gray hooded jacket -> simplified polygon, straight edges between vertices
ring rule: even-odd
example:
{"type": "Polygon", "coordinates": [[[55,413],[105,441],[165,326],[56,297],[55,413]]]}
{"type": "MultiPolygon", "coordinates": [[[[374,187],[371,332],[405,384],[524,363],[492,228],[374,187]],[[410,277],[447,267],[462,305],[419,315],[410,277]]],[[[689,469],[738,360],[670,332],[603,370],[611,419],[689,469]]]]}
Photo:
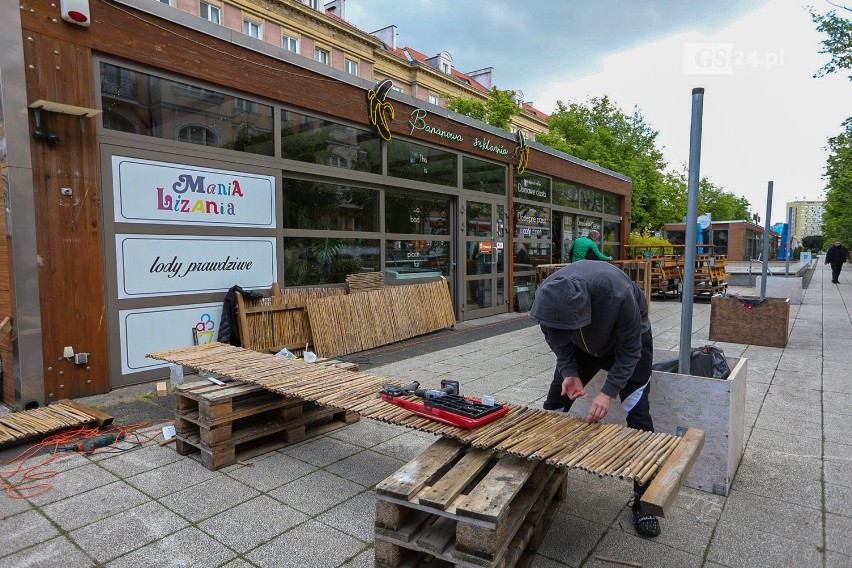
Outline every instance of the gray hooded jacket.
{"type": "Polygon", "coordinates": [[[564,267],[549,277],[537,289],[529,317],[540,325],[548,344],[557,357],[557,369],[562,377],[577,376],[575,348],[597,357],[613,357],[614,361],[601,391],[614,398],[626,384],[641,356],[641,334],[650,330],[647,302],[643,292],[618,267],[602,262],[581,262],[564,267]]]}

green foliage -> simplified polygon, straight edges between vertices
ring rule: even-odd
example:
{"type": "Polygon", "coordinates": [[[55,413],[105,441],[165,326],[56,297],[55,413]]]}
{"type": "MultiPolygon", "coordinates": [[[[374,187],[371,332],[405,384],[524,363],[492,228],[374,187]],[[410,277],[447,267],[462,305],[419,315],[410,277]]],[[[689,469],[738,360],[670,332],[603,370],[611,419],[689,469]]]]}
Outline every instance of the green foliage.
{"type": "Polygon", "coordinates": [[[848,246],[852,241],[852,116],[844,121],[843,130],[839,135],[829,139],[828,148],[830,152],[824,177],[826,181],[826,200],[823,218],[824,234],[829,240],[839,239],[848,246]]]}
{"type": "Polygon", "coordinates": [[[819,251],[823,249],[824,241],[825,241],[824,236],[820,235],[815,235],[811,236],[806,236],[802,238],[802,245],[804,249],[814,251],[819,251]]]}
{"type": "MultiPolygon", "coordinates": [[[[709,214],[714,221],[744,220],[749,218],[749,201],[744,197],[738,197],[721,187],[714,184],[707,178],[702,178],[699,182],[698,211],[699,215],[709,214]]],[[[679,172],[667,172],[664,177],[660,195],[658,215],[672,222],[682,222],[687,212],[688,179],[685,171],[679,172]]]]}
{"type": "MultiPolygon", "coordinates": [[[[843,69],[852,69],[852,21],[846,18],[837,15],[836,10],[820,15],[811,9],[810,13],[813,21],[817,26],[817,31],[825,33],[827,37],[822,42],[822,48],[820,52],[831,56],[831,60],[818,70],[814,77],[822,77],[839,71],[843,69]]],[[[851,13],[852,9],[848,8],[843,8],[851,13]]],[[[852,80],[852,74],[848,77],[852,80]]]]}
{"type": "Polygon", "coordinates": [[[468,97],[446,95],[448,109],[487,123],[503,130],[509,130],[512,117],[521,113],[521,108],[515,100],[513,91],[504,91],[493,87],[486,102],[468,97]]]}
{"type": "MultiPolygon", "coordinates": [[[[557,110],[549,119],[550,132],[536,136],[538,142],[628,176],[632,180],[631,231],[659,230],[667,223],[682,221],[686,214],[687,202],[687,180],[685,172],[666,171],[666,165],[661,151],[656,146],[657,131],[647,124],[638,108],[630,114],[625,113],[607,97],[591,98],[585,103],[557,103],[557,110]]],[[[699,212],[712,214],[713,219],[722,220],[746,219],[748,215],[749,203],[744,197],[738,197],[703,178],[699,186],[699,212]]]]}
{"type": "Polygon", "coordinates": [[[630,115],[624,112],[607,97],[590,98],[586,103],[572,102],[566,106],[562,101],[557,102],[557,110],[548,120],[550,132],[536,136],[537,141],[577,157],[597,164],[630,177],[632,181],[631,229],[658,228],[667,221],[659,218],[656,214],[660,189],[666,164],[662,153],[656,146],[657,132],[646,123],[642,114],[637,108],[630,115]]]}
{"type": "Polygon", "coordinates": [[[654,255],[669,254],[674,254],[675,250],[667,239],[651,235],[644,231],[639,233],[635,232],[630,232],[628,243],[631,248],[627,249],[630,257],[640,256],[649,252],[654,255]]]}

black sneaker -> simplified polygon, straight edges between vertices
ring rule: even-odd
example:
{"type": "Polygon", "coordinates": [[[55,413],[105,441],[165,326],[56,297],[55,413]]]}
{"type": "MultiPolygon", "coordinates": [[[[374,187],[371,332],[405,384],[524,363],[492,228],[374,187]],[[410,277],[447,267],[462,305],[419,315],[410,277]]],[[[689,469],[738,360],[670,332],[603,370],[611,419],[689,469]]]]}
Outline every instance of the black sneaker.
{"type": "Polygon", "coordinates": [[[661,533],[661,528],[657,517],[644,511],[640,504],[640,500],[641,496],[635,494],[632,506],[634,528],[637,534],[644,537],[651,538],[658,537],[661,533]]]}

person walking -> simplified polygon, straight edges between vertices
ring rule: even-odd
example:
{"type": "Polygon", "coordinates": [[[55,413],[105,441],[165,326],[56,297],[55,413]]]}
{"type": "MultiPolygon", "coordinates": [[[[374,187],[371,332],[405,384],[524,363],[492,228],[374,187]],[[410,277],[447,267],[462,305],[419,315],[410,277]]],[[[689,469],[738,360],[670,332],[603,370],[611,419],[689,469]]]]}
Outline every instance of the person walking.
{"type": "MultiPolygon", "coordinates": [[[[568,412],[574,400],[585,395],[585,387],[602,368],[608,371],[606,381],[590,405],[587,420],[597,422],[608,414],[611,400],[618,396],[626,413],[627,426],[639,430],[654,431],[650,410],[649,396],[653,357],[653,344],[648,305],[644,293],[622,270],[608,263],[594,262],[579,262],[565,266],[547,278],[537,290],[529,317],[540,325],[546,342],[557,358],[555,372],[543,406],[545,410],[568,412]]],[[[640,499],[647,487],[634,482],[634,498],[632,506],[634,530],[641,536],[656,537],[661,531],[658,518],[642,510],[640,499]]]]}
{"type": "Polygon", "coordinates": [[[840,240],[835,240],[834,245],[828,249],[825,259],[825,264],[830,264],[832,272],[832,283],[839,284],[839,276],[844,263],[849,261],[849,250],[842,246],[840,240]]]}
{"type": "Polygon", "coordinates": [[[570,263],[577,262],[581,260],[596,260],[611,261],[612,257],[603,254],[599,249],[595,241],[599,240],[600,234],[598,230],[591,230],[587,236],[582,236],[576,239],[569,250],[570,263]]]}

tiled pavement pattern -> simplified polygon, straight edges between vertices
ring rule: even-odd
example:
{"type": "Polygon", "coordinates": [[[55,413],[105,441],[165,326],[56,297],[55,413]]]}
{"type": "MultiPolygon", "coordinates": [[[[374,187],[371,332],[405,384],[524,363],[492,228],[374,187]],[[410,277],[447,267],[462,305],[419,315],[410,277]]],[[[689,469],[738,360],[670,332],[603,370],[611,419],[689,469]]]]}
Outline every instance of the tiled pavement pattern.
{"type": "MultiPolygon", "coordinates": [[[[66,454],[48,466],[57,471],[51,491],[27,501],[0,495],[0,567],[251,567],[369,567],[373,565],[374,486],[433,442],[432,436],[367,420],[347,427],[251,460],[252,466],[235,465],[214,473],[154,441],[130,452],[89,456],[66,454]]],[[[748,358],[746,450],[728,498],[683,488],[659,538],[647,541],[634,535],[628,504],[630,484],[577,472],[570,475],[568,498],[554,518],[534,564],[538,568],[615,566],[595,558],[599,555],[641,563],[642,567],[852,567],[852,373],[848,367],[852,350],[852,269],[843,270],[840,285],[830,284],[830,270],[818,263],[800,306],[791,306],[792,333],[786,349],[722,343],[726,355],[748,358]]],[[[369,369],[370,373],[406,380],[451,377],[462,381],[464,392],[487,394],[519,404],[541,405],[552,373],[553,359],[537,327],[532,326],[469,342],[459,333],[455,345],[369,369]]],[[[676,350],[680,334],[680,302],[653,301],[652,314],[655,348],[676,350]]],[[[707,344],[710,305],[694,303],[693,346],[707,344]]]]}

